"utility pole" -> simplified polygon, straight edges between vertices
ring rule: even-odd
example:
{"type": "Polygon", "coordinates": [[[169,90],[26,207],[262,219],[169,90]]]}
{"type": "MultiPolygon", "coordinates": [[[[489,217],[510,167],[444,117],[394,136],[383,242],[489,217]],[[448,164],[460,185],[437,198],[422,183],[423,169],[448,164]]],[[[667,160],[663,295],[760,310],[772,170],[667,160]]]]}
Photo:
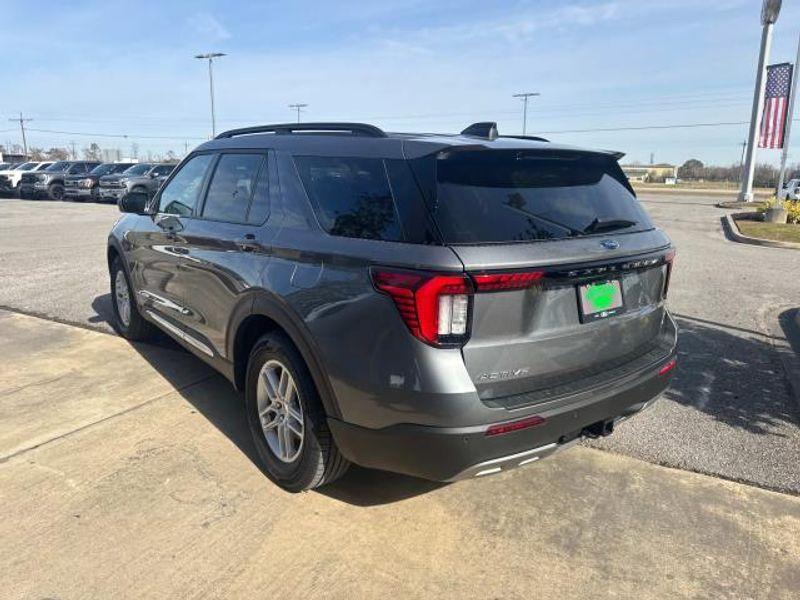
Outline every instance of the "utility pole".
{"type": "Polygon", "coordinates": [[[215,109],[214,89],[213,78],[213,59],[225,56],[227,54],[216,52],[200,54],[193,56],[197,59],[208,60],[209,85],[212,129],[212,138],[216,136],[215,109]]]}
{"type": "Polygon", "coordinates": [[[740,201],[751,202],[753,198],[752,188],[755,168],[756,138],[763,110],[765,91],[765,84],[766,64],[769,58],[774,24],[780,12],[782,0],[763,0],[761,20],[762,26],[762,34],[752,109],[746,156],[739,199],[740,201]]]}
{"type": "Polygon", "coordinates": [[[73,160],[77,160],[76,149],[76,142],[72,141],[70,142],[71,150],[71,155],[73,160]]]}
{"type": "Polygon", "coordinates": [[[23,152],[26,159],[28,154],[27,149],[27,144],[25,130],[25,123],[34,120],[30,118],[24,118],[20,111],[19,118],[7,119],[13,122],[18,122],[20,126],[23,145],[23,152]]]}
{"type": "Polygon", "coordinates": [[[779,194],[783,188],[784,184],[789,147],[797,88],[798,70],[798,66],[800,63],[800,39],[799,37],[796,59],[792,71],[792,83],[788,106],[788,110],[783,142],[783,146],[779,176],[777,188],[777,194],[779,194]]]}
{"type": "Polygon", "coordinates": [[[296,110],[297,116],[297,123],[300,123],[300,116],[302,109],[308,107],[308,104],[302,103],[297,103],[295,104],[291,104],[290,103],[289,108],[293,110],[296,110]]]}
{"type": "Polygon", "coordinates": [[[650,164],[651,166],[654,165],[654,154],[652,151],[650,154],[650,164]]]}
{"type": "Polygon", "coordinates": [[[523,113],[523,135],[526,135],[527,131],[527,117],[528,101],[530,97],[540,96],[541,94],[537,92],[527,92],[523,93],[513,94],[513,97],[522,99],[524,104],[523,113]]]}

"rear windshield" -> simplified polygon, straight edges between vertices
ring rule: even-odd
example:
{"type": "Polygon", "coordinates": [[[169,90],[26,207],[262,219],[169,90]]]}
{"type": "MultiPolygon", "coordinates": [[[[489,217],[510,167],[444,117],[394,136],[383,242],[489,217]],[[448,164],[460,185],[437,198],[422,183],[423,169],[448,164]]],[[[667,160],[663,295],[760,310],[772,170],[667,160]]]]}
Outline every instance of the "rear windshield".
{"type": "Polygon", "coordinates": [[[413,167],[446,244],[470,244],[549,240],[613,232],[626,233],[652,229],[652,225],[616,161],[605,155],[574,152],[534,151],[455,151],[414,160],[413,167]]]}

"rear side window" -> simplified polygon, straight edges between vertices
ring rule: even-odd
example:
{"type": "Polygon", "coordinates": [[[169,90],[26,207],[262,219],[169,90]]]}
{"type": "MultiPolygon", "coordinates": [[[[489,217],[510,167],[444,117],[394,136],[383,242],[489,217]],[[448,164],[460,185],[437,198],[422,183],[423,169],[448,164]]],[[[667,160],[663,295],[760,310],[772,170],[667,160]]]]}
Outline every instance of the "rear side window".
{"type": "Polygon", "coordinates": [[[463,151],[422,158],[413,162],[414,169],[421,181],[436,222],[442,233],[445,243],[460,244],[489,243],[559,239],[612,232],[625,233],[652,229],[649,219],[639,204],[616,161],[604,155],[573,152],[539,151],[463,151]]]}
{"type": "Polygon", "coordinates": [[[295,157],[299,173],[321,225],[328,233],[338,236],[393,241],[403,241],[403,236],[384,161],[372,158],[316,157],[295,157]]]}
{"type": "Polygon", "coordinates": [[[209,154],[202,154],[191,158],[169,182],[161,193],[159,205],[159,212],[187,216],[193,216],[208,167],[212,160],[213,156],[209,154]]]}
{"type": "Polygon", "coordinates": [[[223,154],[218,162],[209,186],[203,210],[203,217],[208,219],[238,223],[245,222],[256,185],[257,178],[265,159],[262,154],[223,154]]]}

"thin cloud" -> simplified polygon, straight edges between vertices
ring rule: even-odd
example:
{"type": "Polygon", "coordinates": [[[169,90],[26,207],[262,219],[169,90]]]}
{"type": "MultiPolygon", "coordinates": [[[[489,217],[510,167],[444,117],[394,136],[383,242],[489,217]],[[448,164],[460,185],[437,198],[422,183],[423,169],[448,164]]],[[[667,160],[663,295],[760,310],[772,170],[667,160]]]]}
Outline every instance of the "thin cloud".
{"type": "Polygon", "coordinates": [[[197,33],[205,38],[209,38],[218,41],[230,39],[231,35],[228,29],[218,20],[212,15],[208,13],[197,13],[188,19],[189,26],[197,33]]]}

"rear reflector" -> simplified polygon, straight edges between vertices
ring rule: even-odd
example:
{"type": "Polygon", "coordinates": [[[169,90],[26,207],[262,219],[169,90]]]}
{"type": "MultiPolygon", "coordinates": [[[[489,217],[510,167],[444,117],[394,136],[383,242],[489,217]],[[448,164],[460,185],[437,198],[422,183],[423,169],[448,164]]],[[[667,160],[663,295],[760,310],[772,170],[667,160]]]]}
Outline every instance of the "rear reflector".
{"type": "Polygon", "coordinates": [[[486,431],[485,436],[494,436],[530,428],[537,426],[545,422],[545,418],[536,415],[523,419],[506,423],[491,425],[486,431]]]}
{"type": "Polygon", "coordinates": [[[677,365],[677,358],[673,358],[670,360],[660,368],[658,374],[662,376],[668,373],[674,369],[677,365]]]}
{"type": "Polygon", "coordinates": [[[476,291],[481,292],[514,290],[525,289],[531,286],[544,277],[544,271],[529,271],[525,272],[479,274],[472,275],[476,287],[476,291]]]}

